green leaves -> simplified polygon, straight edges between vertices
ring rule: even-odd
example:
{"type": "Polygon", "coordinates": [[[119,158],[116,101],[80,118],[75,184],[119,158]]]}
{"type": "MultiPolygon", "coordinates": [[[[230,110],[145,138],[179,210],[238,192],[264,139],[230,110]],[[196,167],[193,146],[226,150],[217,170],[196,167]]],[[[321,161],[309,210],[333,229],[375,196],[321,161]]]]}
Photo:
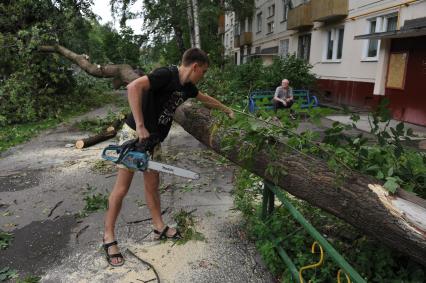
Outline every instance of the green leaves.
{"type": "Polygon", "coordinates": [[[6,281],[6,280],[18,278],[18,276],[17,271],[8,267],[3,267],[5,268],[0,268],[0,282],[6,281]]]}
{"type": "Polygon", "coordinates": [[[85,202],[85,206],[83,210],[79,212],[77,216],[81,218],[81,217],[85,217],[89,215],[90,213],[95,212],[101,210],[106,210],[108,206],[108,195],[107,195],[100,193],[93,193],[97,190],[96,189],[95,187],[91,187],[88,183],[87,185],[84,194],[85,195],[83,199],[85,202]]]}
{"type": "Polygon", "coordinates": [[[192,214],[193,210],[189,212],[182,209],[180,211],[174,214],[173,218],[177,224],[177,226],[179,229],[182,236],[183,237],[176,242],[179,244],[184,244],[189,241],[192,240],[198,241],[202,241],[206,240],[205,236],[200,232],[196,230],[196,222],[194,217],[192,214]]]}
{"type": "Polygon", "coordinates": [[[0,230],[0,250],[3,250],[7,248],[11,243],[13,239],[13,234],[5,232],[4,232],[0,230]]]}
{"type": "Polygon", "coordinates": [[[386,177],[386,181],[384,185],[385,188],[392,193],[395,193],[399,186],[398,181],[399,183],[400,179],[395,177],[386,177]]]}
{"type": "MultiPolygon", "coordinates": [[[[243,214],[245,219],[244,230],[255,243],[257,248],[268,268],[284,282],[292,282],[293,278],[274,248],[281,245],[297,267],[304,266],[317,261],[318,255],[311,254],[310,249],[313,239],[292,217],[284,206],[276,206],[273,214],[269,216],[265,222],[260,219],[262,199],[262,180],[242,169],[236,177],[236,185],[234,191],[234,199],[235,205],[243,214]],[[271,234],[277,238],[273,242],[270,238],[271,234]]],[[[335,217],[296,198],[290,197],[289,200],[334,246],[368,282],[423,282],[426,274],[422,266],[383,245],[378,241],[367,237],[361,234],[350,225],[335,217]]],[[[332,260],[326,259],[321,269],[311,273],[307,272],[305,278],[317,282],[335,282],[338,268],[332,260]]],[[[389,184],[393,185],[398,182],[397,178],[393,179],[389,177],[389,184]]]]}

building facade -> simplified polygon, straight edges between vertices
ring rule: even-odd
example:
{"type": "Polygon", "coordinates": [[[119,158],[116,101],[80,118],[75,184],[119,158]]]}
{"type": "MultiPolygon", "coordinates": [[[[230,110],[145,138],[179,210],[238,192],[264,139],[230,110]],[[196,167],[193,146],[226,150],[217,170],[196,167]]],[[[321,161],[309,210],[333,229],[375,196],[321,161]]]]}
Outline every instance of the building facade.
{"type": "Polygon", "coordinates": [[[313,66],[313,71],[318,77],[318,88],[336,103],[357,106],[375,106],[382,97],[389,97],[393,118],[425,126],[426,124],[426,0],[312,0],[308,1],[298,0],[255,0],[256,8],[251,19],[238,20],[235,14],[231,13],[225,19],[232,16],[234,27],[232,36],[234,45],[227,52],[234,57],[237,64],[243,63],[253,57],[261,57],[265,64],[271,63],[273,57],[292,53],[309,61],[313,66]]]}

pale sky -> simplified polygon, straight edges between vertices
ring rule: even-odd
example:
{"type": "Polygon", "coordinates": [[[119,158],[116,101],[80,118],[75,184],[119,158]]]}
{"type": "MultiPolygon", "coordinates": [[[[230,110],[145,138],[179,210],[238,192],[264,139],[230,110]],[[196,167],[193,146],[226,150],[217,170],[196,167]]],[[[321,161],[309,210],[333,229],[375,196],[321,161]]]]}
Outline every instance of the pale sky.
{"type": "MultiPolygon", "coordinates": [[[[114,22],[111,13],[111,8],[109,4],[109,0],[94,0],[94,4],[92,7],[93,12],[101,17],[100,23],[105,24],[108,22],[114,22]]],[[[143,18],[139,18],[141,19],[127,20],[126,24],[133,29],[135,34],[142,34],[141,30],[143,25],[143,18]]],[[[142,11],[142,0],[137,0],[135,4],[131,6],[132,12],[142,11]]],[[[114,25],[117,30],[119,29],[119,20],[117,19],[114,25]]]]}

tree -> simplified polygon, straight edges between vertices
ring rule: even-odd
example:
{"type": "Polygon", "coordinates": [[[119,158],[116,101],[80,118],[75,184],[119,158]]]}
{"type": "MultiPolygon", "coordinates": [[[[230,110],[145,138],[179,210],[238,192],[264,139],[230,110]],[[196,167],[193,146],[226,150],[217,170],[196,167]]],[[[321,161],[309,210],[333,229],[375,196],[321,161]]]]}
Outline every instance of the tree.
{"type": "Polygon", "coordinates": [[[0,5],[0,45],[4,51],[0,53],[0,125],[11,124],[33,121],[49,117],[55,117],[72,102],[82,100],[89,90],[84,88],[77,90],[77,84],[85,84],[76,80],[74,72],[69,61],[60,56],[46,56],[36,51],[41,44],[62,44],[88,56],[93,63],[102,64],[114,62],[119,63],[128,63],[135,69],[139,64],[139,48],[144,38],[140,36],[135,36],[130,29],[122,29],[120,34],[107,25],[103,26],[98,23],[95,16],[90,9],[91,1],[87,0],[73,1],[54,1],[46,0],[38,1],[19,0],[15,1],[3,1],[0,5]]]}

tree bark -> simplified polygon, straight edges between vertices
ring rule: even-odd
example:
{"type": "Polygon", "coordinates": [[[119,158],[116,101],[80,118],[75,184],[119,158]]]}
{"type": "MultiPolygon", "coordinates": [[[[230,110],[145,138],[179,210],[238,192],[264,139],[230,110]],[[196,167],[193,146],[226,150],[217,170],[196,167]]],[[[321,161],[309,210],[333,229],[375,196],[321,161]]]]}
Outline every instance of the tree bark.
{"type": "Polygon", "coordinates": [[[200,48],[201,48],[200,34],[199,27],[198,7],[198,0],[192,0],[193,15],[194,27],[194,33],[195,47],[200,48]]]}
{"type": "Polygon", "coordinates": [[[173,26],[174,32],[175,33],[177,46],[180,51],[180,52],[182,56],[185,51],[185,47],[183,37],[183,33],[181,28],[177,25],[175,26],[173,26]]]}
{"type": "Polygon", "coordinates": [[[330,170],[325,161],[313,157],[309,158],[297,152],[289,150],[283,143],[277,140],[268,140],[268,144],[275,144],[276,148],[282,155],[274,158],[266,147],[254,155],[254,167],[249,167],[246,163],[239,160],[238,156],[240,149],[248,145],[244,140],[245,132],[240,132],[237,144],[233,150],[224,152],[221,146],[221,142],[227,134],[213,124],[209,110],[189,103],[185,104],[178,108],[174,118],[183,128],[201,142],[238,165],[247,169],[274,184],[274,178],[265,172],[271,162],[282,172],[286,172],[286,176],[279,176],[276,184],[293,195],[342,219],[366,234],[374,237],[388,246],[405,254],[422,264],[426,266],[426,201],[408,192],[400,190],[396,195],[390,195],[387,190],[383,188],[382,183],[374,178],[353,171],[343,172],[343,178],[330,170]]]}
{"type": "Polygon", "coordinates": [[[76,141],[75,146],[78,149],[86,148],[96,144],[114,137],[117,133],[117,130],[109,128],[107,130],[101,133],[94,136],[83,139],[76,141]]]}
{"type": "Polygon", "coordinates": [[[39,51],[44,52],[55,52],[61,55],[80,66],[80,68],[87,72],[89,74],[96,77],[103,78],[114,78],[114,86],[117,90],[121,85],[126,85],[132,81],[138,78],[139,76],[133,69],[130,65],[126,64],[119,64],[99,65],[91,63],[87,55],[77,54],[70,50],[60,45],[56,45],[46,46],[39,46],[39,51]]]}
{"type": "Polygon", "coordinates": [[[193,13],[192,5],[191,0],[187,0],[187,7],[188,25],[189,29],[190,41],[191,47],[195,47],[195,41],[194,30],[193,13]]]}

